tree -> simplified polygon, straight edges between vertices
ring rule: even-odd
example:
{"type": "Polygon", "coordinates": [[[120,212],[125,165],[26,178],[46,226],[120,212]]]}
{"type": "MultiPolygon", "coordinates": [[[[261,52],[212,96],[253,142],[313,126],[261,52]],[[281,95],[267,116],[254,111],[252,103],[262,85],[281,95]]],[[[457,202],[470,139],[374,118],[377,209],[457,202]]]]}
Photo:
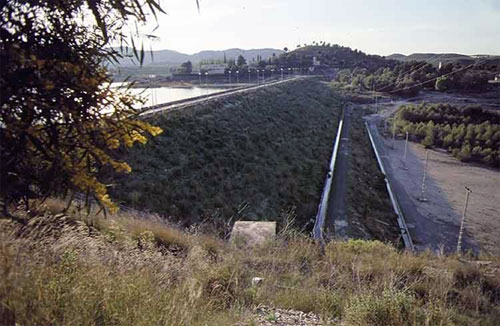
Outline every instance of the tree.
{"type": "Polygon", "coordinates": [[[471,147],[469,144],[465,144],[461,149],[456,155],[459,160],[465,162],[469,161],[471,157],[471,147]]]}
{"type": "Polygon", "coordinates": [[[113,172],[130,172],[131,168],[119,158],[118,151],[122,148],[130,147],[137,143],[146,143],[147,137],[160,134],[162,130],[138,119],[138,111],[134,109],[139,99],[131,95],[128,89],[115,89],[110,86],[110,79],[105,66],[117,61],[127,53],[130,45],[133,58],[142,64],[144,57],[143,46],[139,51],[133,38],[122,28],[132,22],[144,24],[151,14],[155,16],[162,11],[158,0],[132,1],[96,0],[83,1],[69,0],[12,0],[1,3],[0,10],[2,19],[0,23],[0,162],[0,194],[6,215],[9,203],[23,201],[28,204],[28,198],[45,198],[51,195],[78,192],[82,192],[95,199],[102,208],[117,209],[109,198],[103,175],[113,172]],[[110,44],[122,44],[122,50],[113,49],[110,44]]]}
{"type": "Polygon", "coordinates": [[[435,126],[433,122],[434,121],[429,121],[426,127],[425,136],[421,143],[427,148],[433,146],[435,141],[435,126]]]}
{"type": "Polygon", "coordinates": [[[237,65],[238,67],[242,67],[242,66],[246,65],[246,61],[244,57],[241,55],[239,55],[237,59],[237,65]]]}
{"type": "Polygon", "coordinates": [[[192,72],[192,65],[191,61],[188,61],[181,64],[181,69],[183,73],[188,73],[188,74],[192,72]]]}
{"type": "Polygon", "coordinates": [[[436,80],[435,85],[435,89],[438,91],[446,91],[448,88],[447,77],[438,77],[436,80]]]}

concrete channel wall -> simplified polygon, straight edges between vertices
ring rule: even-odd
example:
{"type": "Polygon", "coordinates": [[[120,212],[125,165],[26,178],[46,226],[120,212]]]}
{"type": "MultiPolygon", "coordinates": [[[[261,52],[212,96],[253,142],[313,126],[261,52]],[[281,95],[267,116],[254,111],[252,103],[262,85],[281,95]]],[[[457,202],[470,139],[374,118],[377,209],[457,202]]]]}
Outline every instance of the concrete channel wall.
{"type": "Polygon", "coordinates": [[[375,144],[369,127],[367,122],[365,120],[365,125],[367,130],[372,147],[376,156],[377,161],[380,169],[383,174],[387,189],[394,211],[398,217],[397,219],[403,241],[406,248],[414,252],[414,246],[403,214],[396,197],[393,192],[387,177],[387,175],[381,159],[375,144]]]}
{"type": "Polygon", "coordinates": [[[313,238],[322,242],[324,241],[324,226],[326,213],[328,205],[329,196],[331,191],[331,185],[332,185],[335,166],[340,140],[340,137],[342,129],[345,110],[343,108],[340,120],[337,133],[335,140],[332,154],[330,162],[330,166],[326,176],[325,183],[318,208],[318,209],[313,230],[313,238]]]}
{"type": "Polygon", "coordinates": [[[288,77],[282,80],[274,80],[261,84],[254,84],[249,86],[237,87],[222,91],[204,95],[168,102],[146,107],[144,107],[139,110],[141,115],[148,115],[159,110],[163,108],[179,105],[196,101],[200,101],[206,99],[214,98],[218,98],[222,96],[245,91],[250,91],[254,89],[258,89],[269,86],[303,78],[305,76],[299,76],[295,77],[288,77]]]}

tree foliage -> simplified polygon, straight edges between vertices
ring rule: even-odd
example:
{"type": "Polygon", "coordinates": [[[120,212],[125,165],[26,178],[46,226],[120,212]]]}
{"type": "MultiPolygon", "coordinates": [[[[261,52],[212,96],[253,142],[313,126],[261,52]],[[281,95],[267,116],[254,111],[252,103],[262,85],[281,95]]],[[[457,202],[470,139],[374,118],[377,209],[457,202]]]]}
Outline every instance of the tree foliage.
{"type": "Polygon", "coordinates": [[[1,20],[0,25],[0,101],[0,193],[6,211],[9,203],[32,197],[41,197],[68,192],[85,192],[89,196],[93,196],[102,207],[116,208],[109,198],[106,185],[101,181],[103,174],[113,171],[130,172],[128,164],[118,159],[116,153],[120,148],[133,146],[136,142],[145,143],[148,136],[160,134],[161,129],[139,120],[133,106],[140,100],[124,90],[112,89],[105,64],[118,59],[130,44],[130,51],[140,63],[144,57],[144,49],[138,50],[134,40],[138,35],[128,35],[127,25],[144,23],[150,17],[162,11],[157,0],[133,1],[93,0],[33,0],[29,1],[13,0],[0,3],[1,20]],[[115,50],[110,45],[121,44],[121,50],[115,50]]]}
{"type": "Polygon", "coordinates": [[[191,73],[192,71],[193,66],[192,65],[191,61],[188,61],[181,64],[181,71],[184,73],[191,73]]]}
{"type": "Polygon", "coordinates": [[[244,67],[242,66],[246,65],[246,59],[241,55],[239,55],[236,62],[238,67],[244,67]]]}
{"type": "Polygon", "coordinates": [[[408,132],[415,139],[427,147],[440,147],[446,149],[462,161],[474,161],[483,163],[493,167],[500,168],[500,114],[477,107],[458,108],[447,104],[433,105],[423,103],[417,106],[403,106],[396,112],[396,124],[398,132],[408,132]]]}
{"type": "Polygon", "coordinates": [[[416,96],[423,89],[443,91],[467,91],[472,92],[484,91],[488,89],[488,80],[494,78],[495,74],[500,73],[500,65],[491,60],[491,64],[486,61],[483,64],[464,66],[459,63],[453,63],[445,64],[441,69],[429,63],[417,61],[405,62],[390,66],[380,67],[375,70],[358,66],[353,69],[345,69],[340,71],[337,75],[336,81],[342,84],[361,89],[370,90],[402,96],[409,97],[416,96]]]}

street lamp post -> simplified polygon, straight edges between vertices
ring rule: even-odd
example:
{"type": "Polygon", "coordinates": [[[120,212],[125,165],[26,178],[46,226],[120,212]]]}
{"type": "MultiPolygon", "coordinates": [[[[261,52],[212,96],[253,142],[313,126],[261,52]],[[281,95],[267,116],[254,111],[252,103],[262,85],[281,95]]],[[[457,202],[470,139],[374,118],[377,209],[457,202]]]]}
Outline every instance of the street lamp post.
{"type": "Polygon", "coordinates": [[[205,79],[206,83],[204,84],[208,85],[208,72],[205,72],[206,81],[205,79]]]}
{"type": "Polygon", "coordinates": [[[257,84],[259,84],[259,80],[260,76],[259,74],[260,70],[258,68],[256,71],[257,75],[256,73],[257,79],[257,84]]]}
{"type": "Polygon", "coordinates": [[[237,84],[239,84],[239,70],[236,71],[237,80],[237,84]]]}
{"type": "Polygon", "coordinates": [[[230,86],[232,83],[231,76],[231,72],[232,74],[231,70],[228,71],[229,77],[229,82],[230,86]]]}
{"type": "Polygon", "coordinates": [[[281,80],[283,80],[283,68],[280,68],[281,72],[281,80]]]}
{"type": "Polygon", "coordinates": [[[396,128],[396,121],[394,118],[393,123],[393,128],[392,143],[392,149],[394,149],[395,138],[396,128]]]}
{"type": "MultiPolygon", "coordinates": [[[[151,88],[151,101],[152,105],[156,105],[158,101],[157,100],[157,93],[155,88],[151,88]]],[[[153,74],[152,74],[148,76],[150,79],[150,80],[152,84],[152,80],[157,76],[153,74]]]]}
{"type": "Polygon", "coordinates": [[[291,68],[288,68],[288,73],[290,78],[291,71],[291,68]]]}
{"type": "Polygon", "coordinates": [[[406,131],[406,138],[405,143],[404,154],[403,161],[406,168],[407,149],[408,143],[408,139],[409,135],[408,131],[406,131]]]}
{"type": "Polygon", "coordinates": [[[457,246],[457,252],[461,254],[462,240],[464,228],[464,224],[466,216],[467,208],[468,206],[469,196],[472,191],[467,187],[465,187],[466,191],[466,197],[464,209],[459,234],[457,246]]]}
{"type": "Polygon", "coordinates": [[[250,85],[251,82],[251,80],[250,77],[251,79],[250,74],[250,69],[248,69],[248,82],[250,85]]]}
{"type": "Polygon", "coordinates": [[[274,69],[271,69],[271,80],[273,76],[274,69]]]}
{"type": "Polygon", "coordinates": [[[197,73],[199,74],[199,85],[201,86],[202,83],[201,78],[202,73],[201,72],[197,73]]]}
{"type": "Polygon", "coordinates": [[[429,154],[429,150],[426,150],[426,158],[425,165],[424,169],[422,182],[421,189],[421,195],[419,199],[419,201],[426,202],[427,200],[425,197],[425,184],[427,171],[429,154]]]}

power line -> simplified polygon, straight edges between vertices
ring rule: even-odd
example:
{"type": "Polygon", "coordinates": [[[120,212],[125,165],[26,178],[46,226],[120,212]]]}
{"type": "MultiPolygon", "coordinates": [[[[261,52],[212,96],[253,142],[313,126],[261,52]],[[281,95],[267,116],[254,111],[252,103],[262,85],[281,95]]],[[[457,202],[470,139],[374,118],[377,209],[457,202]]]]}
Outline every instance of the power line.
{"type": "MultiPolygon", "coordinates": [[[[428,62],[423,62],[419,67],[415,67],[411,68],[407,71],[402,74],[405,75],[406,75],[422,68],[426,66],[430,63],[428,62]]],[[[374,91],[377,92],[378,92],[389,87],[393,86],[395,85],[388,85],[374,91]]],[[[437,57],[432,59],[433,60],[437,60],[441,57],[447,54],[445,53],[438,55],[437,57]]]]}
{"type": "Polygon", "coordinates": [[[459,72],[470,68],[476,65],[482,64],[484,62],[489,60],[489,58],[487,58],[475,63],[465,67],[437,77],[431,79],[411,86],[406,86],[402,88],[397,89],[387,92],[388,93],[392,93],[397,92],[403,90],[410,89],[414,87],[420,86],[427,83],[438,79],[439,78],[448,76],[459,72]]]}

